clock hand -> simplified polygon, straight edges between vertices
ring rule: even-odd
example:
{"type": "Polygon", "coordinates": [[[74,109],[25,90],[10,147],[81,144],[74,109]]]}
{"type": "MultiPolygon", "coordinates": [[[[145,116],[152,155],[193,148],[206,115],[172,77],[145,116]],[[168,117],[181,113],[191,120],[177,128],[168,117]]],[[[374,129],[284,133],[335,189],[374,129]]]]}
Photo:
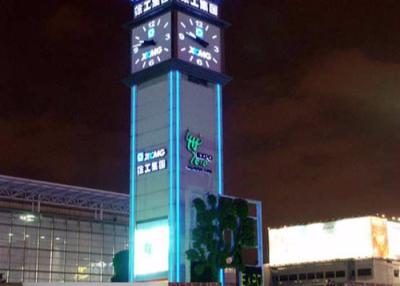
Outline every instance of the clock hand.
{"type": "Polygon", "coordinates": [[[191,39],[196,40],[196,37],[194,33],[192,32],[186,32],[186,35],[190,37],[191,39]]]}
{"type": "Polygon", "coordinates": [[[196,40],[199,44],[205,48],[207,48],[209,45],[210,44],[206,41],[196,36],[196,40]]]}
{"type": "Polygon", "coordinates": [[[202,46],[202,47],[207,48],[209,45],[210,44],[206,41],[198,37],[192,32],[186,32],[186,35],[190,37],[193,40],[202,46]]]}
{"type": "Polygon", "coordinates": [[[140,48],[144,48],[150,46],[155,46],[156,44],[156,43],[153,39],[151,40],[147,40],[143,41],[143,43],[138,47],[140,48]]]}

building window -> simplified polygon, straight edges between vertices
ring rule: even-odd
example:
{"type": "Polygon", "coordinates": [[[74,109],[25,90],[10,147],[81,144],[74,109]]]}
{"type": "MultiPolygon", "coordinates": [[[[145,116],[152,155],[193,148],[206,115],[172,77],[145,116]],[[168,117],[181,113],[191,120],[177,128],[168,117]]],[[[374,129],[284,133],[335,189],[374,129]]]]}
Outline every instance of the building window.
{"type": "Polygon", "coordinates": [[[316,278],[319,279],[323,279],[324,277],[324,273],[323,272],[320,272],[316,273],[316,278]]]}
{"type": "Polygon", "coordinates": [[[372,276],[372,269],[370,268],[366,268],[362,269],[358,269],[357,271],[357,275],[360,276],[372,276]]]}
{"type": "Polygon", "coordinates": [[[315,273],[307,273],[307,279],[310,280],[315,279],[315,273]]]}
{"type": "Polygon", "coordinates": [[[55,218],[24,213],[6,213],[0,212],[0,274],[10,282],[75,282],[79,281],[90,282],[109,282],[113,273],[112,259],[115,252],[127,248],[128,238],[128,226],[102,222],[94,222],[87,220],[55,218]]]}
{"type": "Polygon", "coordinates": [[[325,273],[325,278],[335,278],[335,272],[331,271],[325,273]]]}
{"type": "Polygon", "coordinates": [[[8,247],[9,245],[10,239],[11,241],[11,236],[13,235],[11,231],[11,227],[7,225],[0,225],[0,246],[8,247]]]}
{"type": "Polygon", "coordinates": [[[307,275],[305,273],[301,273],[300,275],[299,273],[299,280],[306,280],[307,279],[307,275]]]}
{"type": "Polygon", "coordinates": [[[394,277],[399,277],[399,271],[400,270],[396,269],[394,271],[394,277]]]}
{"type": "Polygon", "coordinates": [[[289,276],[289,281],[294,281],[299,280],[297,278],[297,274],[292,274],[290,275],[289,276]]]}
{"type": "Polygon", "coordinates": [[[286,275],[283,275],[279,276],[279,281],[283,282],[284,281],[288,281],[288,276],[286,275]]]}
{"type": "Polygon", "coordinates": [[[341,270],[343,271],[336,271],[336,276],[337,278],[341,278],[345,277],[345,271],[341,270]]]}

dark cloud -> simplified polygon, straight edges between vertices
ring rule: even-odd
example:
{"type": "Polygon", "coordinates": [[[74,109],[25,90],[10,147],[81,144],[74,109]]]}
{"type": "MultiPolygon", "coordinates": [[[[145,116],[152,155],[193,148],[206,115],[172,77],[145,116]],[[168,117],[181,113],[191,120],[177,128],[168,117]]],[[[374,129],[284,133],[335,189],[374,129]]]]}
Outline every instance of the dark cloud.
{"type": "Polygon", "coordinates": [[[336,51],[312,61],[287,96],[269,97],[269,93],[279,92],[272,88],[262,87],[261,82],[268,83],[268,78],[254,80],[246,82],[243,87],[246,98],[226,108],[226,171],[233,176],[227,179],[227,189],[238,195],[245,193],[254,198],[264,198],[264,207],[269,215],[266,219],[272,224],[300,222],[314,220],[318,217],[328,218],[337,216],[371,214],[377,212],[396,212],[396,203],[392,200],[400,186],[398,176],[400,169],[400,137],[397,131],[400,126],[399,120],[400,64],[371,60],[358,50],[336,51]]]}
{"type": "Polygon", "coordinates": [[[82,124],[76,124],[67,125],[54,118],[45,116],[40,118],[29,120],[0,120],[0,126],[2,133],[0,145],[0,160],[2,167],[2,173],[18,175],[26,174],[30,177],[67,183],[74,182],[86,186],[118,190],[124,190],[126,186],[125,177],[129,175],[127,168],[129,153],[125,146],[130,137],[122,132],[104,131],[100,134],[98,129],[82,124]],[[104,139],[108,138],[108,143],[104,145],[104,139]],[[113,183],[110,185],[110,175],[113,183]]]}
{"type": "Polygon", "coordinates": [[[89,17],[91,16],[89,13],[85,15],[81,7],[72,5],[66,2],[65,4],[58,6],[52,15],[47,19],[46,23],[47,31],[51,37],[60,41],[67,41],[80,38],[88,35],[91,31],[92,26],[89,17]]]}

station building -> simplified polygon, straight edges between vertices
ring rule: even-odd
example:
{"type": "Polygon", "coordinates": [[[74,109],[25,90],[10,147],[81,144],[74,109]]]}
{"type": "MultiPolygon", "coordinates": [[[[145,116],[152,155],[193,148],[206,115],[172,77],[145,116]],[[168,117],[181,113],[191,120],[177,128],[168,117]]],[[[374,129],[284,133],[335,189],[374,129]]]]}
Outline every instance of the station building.
{"type": "Polygon", "coordinates": [[[31,180],[0,175],[0,272],[7,282],[109,282],[113,274],[112,260],[115,253],[128,248],[129,195],[73,186],[31,180]]]}
{"type": "Polygon", "coordinates": [[[389,220],[385,218],[374,216],[344,219],[328,222],[269,229],[269,250],[270,262],[265,269],[266,284],[274,286],[283,285],[378,285],[400,285],[400,223],[396,220],[389,220]]]}

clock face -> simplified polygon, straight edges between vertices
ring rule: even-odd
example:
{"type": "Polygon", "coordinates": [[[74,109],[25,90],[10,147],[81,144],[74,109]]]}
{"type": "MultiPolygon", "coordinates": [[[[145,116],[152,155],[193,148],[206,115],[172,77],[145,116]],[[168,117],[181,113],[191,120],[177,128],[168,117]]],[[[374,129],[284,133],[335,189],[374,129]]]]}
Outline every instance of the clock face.
{"type": "Polygon", "coordinates": [[[208,69],[219,72],[221,71],[221,29],[218,27],[196,18],[179,12],[178,17],[178,57],[183,60],[208,69]]]}
{"type": "Polygon", "coordinates": [[[167,14],[160,16],[134,28],[132,32],[132,73],[137,72],[162,62],[171,58],[171,14],[167,12],[167,14]]]}

